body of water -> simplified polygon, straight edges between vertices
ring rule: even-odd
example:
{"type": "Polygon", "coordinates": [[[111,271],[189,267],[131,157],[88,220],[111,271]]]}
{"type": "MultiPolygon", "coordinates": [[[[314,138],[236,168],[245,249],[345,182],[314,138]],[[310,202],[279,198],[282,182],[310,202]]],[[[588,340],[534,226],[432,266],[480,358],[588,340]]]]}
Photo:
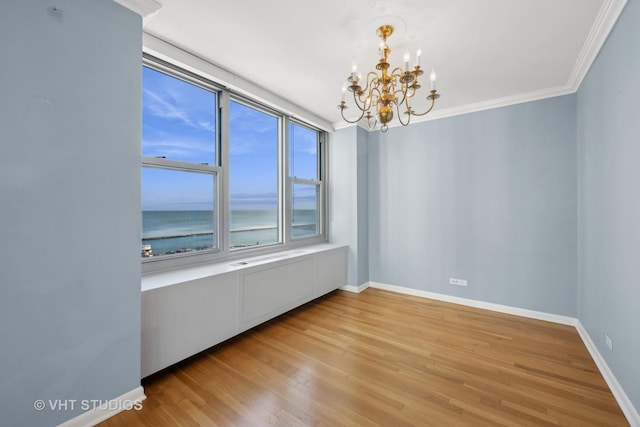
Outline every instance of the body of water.
{"type": "MultiPolygon", "coordinates": [[[[142,211],[142,256],[159,255],[204,250],[214,248],[216,240],[216,234],[214,224],[214,215],[212,211],[142,211]]],[[[273,210],[240,210],[231,212],[230,232],[231,247],[242,247],[274,243],[278,242],[277,211],[273,210]]],[[[293,237],[317,234],[317,214],[315,210],[295,210],[292,231],[293,237]]]]}

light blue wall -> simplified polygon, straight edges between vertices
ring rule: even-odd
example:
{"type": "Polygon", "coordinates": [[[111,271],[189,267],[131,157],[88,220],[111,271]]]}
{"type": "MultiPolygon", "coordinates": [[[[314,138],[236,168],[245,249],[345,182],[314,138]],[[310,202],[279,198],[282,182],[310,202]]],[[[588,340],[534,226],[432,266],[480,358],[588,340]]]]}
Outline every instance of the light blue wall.
{"type": "Polygon", "coordinates": [[[368,207],[367,187],[368,183],[368,153],[367,132],[355,126],[333,132],[330,137],[329,154],[329,240],[334,243],[348,245],[348,285],[358,286],[368,281],[368,236],[367,227],[368,215],[367,211],[368,207]]]}
{"type": "Polygon", "coordinates": [[[640,406],[640,294],[640,281],[638,274],[640,263],[640,116],[640,50],[640,1],[630,0],[578,92],[577,109],[579,184],[579,201],[578,316],[637,410],[640,406]],[[604,346],[604,334],[609,334],[613,339],[613,353],[604,346]]]}
{"type": "Polygon", "coordinates": [[[576,316],[576,178],[575,95],[571,95],[390,129],[387,133],[374,132],[369,137],[369,277],[372,281],[568,316],[576,316]],[[449,277],[468,280],[467,288],[448,285],[449,277]]]}
{"type": "Polygon", "coordinates": [[[141,18],[110,0],[4,0],[0,15],[0,208],[0,422],[4,426],[52,426],[77,416],[82,410],[35,411],[34,400],[112,399],[140,386],[140,243],[141,18]]]}
{"type": "Polygon", "coordinates": [[[357,211],[358,215],[357,220],[358,234],[357,238],[359,259],[358,257],[358,276],[356,281],[359,285],[369,281],[369,244],[368,221],[368,153],[369,147],[368,136],[368,132],[358,126],[357,131],[357,180],[358,184],[357,199],[357,211]]]}
{"type": "Polygon", "coordinates": [[[329,240],[334,243],[348,245],[348,284],[357,286],[358,264],[358,253],[357,234],[358,230],[357,211],[357,136],[355,127],[349,127],[330,134],[329,145],[329,224],[329,240]]]}

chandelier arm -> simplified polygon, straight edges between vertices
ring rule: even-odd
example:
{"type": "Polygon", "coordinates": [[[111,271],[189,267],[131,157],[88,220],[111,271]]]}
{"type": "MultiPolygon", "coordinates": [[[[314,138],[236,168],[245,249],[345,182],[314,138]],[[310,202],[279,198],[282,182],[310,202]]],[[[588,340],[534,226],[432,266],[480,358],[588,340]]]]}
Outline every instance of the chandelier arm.
{"type": "Polygon", "coordinates": [[[366,100],[368,96],[365,91],[366,90],[361,90],[357,93],[359,94],[354,93],[354,101],[359,109],[362,111],[366,111],[366,100]]]}
{"type": "Polygon", "coordinates": [[[417,113],[413,112],[410,114],[417,116],[423,116],[429,113],[433,108],[435,104],[435,97],[432,97],[431,100],[432,102],[430,108],[426,111],[422,113],[417,113]]]}
{"type": "Polygon", "coordinates": [[[365,102],[367,98],[370,98],[371,103],[373,104],[373,100],[375,96],[376,100],[376,103],[381,94],[379,80],[376,76],[376,78],[372,80],[372,84],[368,88],[366,92],[366,95],[364,100],[361,99],[361,102],[365,102]]]}
{"type": "Polygon", "coordinates": [[[410,123],[411,117],[411,111],[410,107],[407,102],[407,110],[408,114],[407,115],[407,120],[405,124],[402,119],[402,115],[399,108],[401,104],[400,103],[396,105],[396,110],[398,115],[398,119],[402,126],[406,126],[410,123]]]}
{"type": "MultiPolygon", "coordinates": [[[[394,95],[398,93],[402,93],[402,100],[399,102],[400,104],[404,102],[405,98],[410,98],[415,95],[415,89],[413,89],[413,93],[408,92],[412,87],[405,83],[403,83],[401,79],[407,74],[399,67],[396,67],[390,76],[393,80],[397,80],[402,88],[394,92],[394,95]]],[[[410,83],[412,84],[417,83],[417,77],[410,83]]]]}
{"type": "Polygon", "coordinates": [[[381,94],[380,89],[377,87],[372,87],[366,97],[364,101],[360,100],[362,101],[364,106],[366,106],[366,99],[369,98],[369,107],[364,109],[366,110],[365,111],[369,110],[375,105],[377,109],[377,107],[381,94]]]}
{"type": "Polygon", "coordinates": [[[363,94],[370,90],[370,85],[372,89],[375,81],[378,77],[376,73],[371,71],[367,74],[366,79],[366,83],[365,87],[361,89],[363,94]]]}
{"type": "MultiPolygon", "coordinates": [[[[354,90],[353,95],[354,102],[357,108],[361,111],[363,115],[366,110],[364,107],[365,103],[363,100],[359,100],[359,98],[355,91],[354,90]],[[362,103],[362,106],[359,104],[362,103]]],[[[362,117],[363,116],[359,117],[362,118],[362,117]]]]}
{"type": "Polygon", "coordinates": [[[403,98],[396,103],[399,105],[403,103],[411,97],[407,96],[407,87],[406,89],[405,85],[401,85],[401,89],[399,89],[394,92],[394,96],[397,94],[401,94],[403,98]]]}
{"type": "Polygon", "coordinates": [[[360,110],[362,111],[361,115],[357,119],[352,121],[347,119],[344,115],[344,109],[346,108],[341,108],[341,115],[343,119],[344,120],[349,123],[356,123],[360,121],[364,116],[364,110],[360,110]]]}
{"type": "Polygon", "coordinates": [[[415,96],[416,92],[415,86],[413,85],[412,85],[407,88],[407,98],[411,98],[415,96]],[[409,89],[411,90],[409,93],[409,89]]]}
{"type": "Polygon", "coordinates": [[[380,91],[378,87],[373,87],[368,90],[368,94],[365,95],[363,100],[363,96],[365,93],[363,90],[357,97],[354,91],[354,102],[357,108],[364,113],[365,112],[371,109],[374,104],[377,105],[380,95],[380,91]],[[367,98],[369,98],[369,105],[367,108],[367,98]]]}
{"type": "Polygon", "coordinates": [[[403,76],[404,74],[404,72],[402,68],[401,67],[397,67],[395,68],[394,68],[389,76],[389,77],[394,78],[399,78],[403,76]]]}
{"type": "Polygon", "coordinates": [[[354,100],[358,106],[358,108],[364,111],[368,108],[366,108],[366,102],[368,95],[365,94],[365,92],[361,92],[358,96],[357,99],[354,93],[354,100]]]}

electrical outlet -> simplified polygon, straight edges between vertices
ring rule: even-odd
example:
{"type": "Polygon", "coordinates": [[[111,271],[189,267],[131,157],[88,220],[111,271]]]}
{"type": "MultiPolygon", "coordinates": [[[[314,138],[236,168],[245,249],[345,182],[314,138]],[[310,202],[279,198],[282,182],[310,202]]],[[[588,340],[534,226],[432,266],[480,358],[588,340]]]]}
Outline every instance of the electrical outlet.
{"type": "Polygon", "coordinates": [[[449,283],[450,285],[463,286],[467,287],[467,280],[463,279],[451,278],[449,279],[449,283]]]}
{"type": "Polygon", "coordinates": [[[613,351],[613,341],[611,337],[607,334],[605,334],[605,343],[609,351],[613,351]]]}

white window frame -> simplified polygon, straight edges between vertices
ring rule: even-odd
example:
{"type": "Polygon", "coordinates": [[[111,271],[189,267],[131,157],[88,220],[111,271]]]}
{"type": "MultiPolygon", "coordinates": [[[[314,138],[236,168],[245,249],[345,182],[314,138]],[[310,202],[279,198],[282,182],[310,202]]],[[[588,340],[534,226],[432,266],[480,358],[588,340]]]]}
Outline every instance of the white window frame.
{"type": "Polygon", "coordinates": [[[286,152],[290,153],[290,141],[289,128],[291,123],[308,129],[317,133],[316,147],[317,153],[317,180],[299,178],[294,176],[290,176],[289,159],[289,153],[287,156],[287,166],[286,170],[287,180],[287,198],[286,209],[288,215],[286,226],[290,242],[302,242],[325,235],[325,220],[326,216],[325,212],[326,196],[326,192],[324,182],[326,174],[325,167],[325,147],[326,133],[312,127],[298,120],[288,119],[286,123],[287,134],[285,139],[286,143],[286,152]],[[313,235],[309,235],[297,237],[293,237],[292,229],[293,201],[293,190],[294,184],[314,185],[319,188],[319,194],[317,204],[318,216],[317,233],[313,235]]]}

